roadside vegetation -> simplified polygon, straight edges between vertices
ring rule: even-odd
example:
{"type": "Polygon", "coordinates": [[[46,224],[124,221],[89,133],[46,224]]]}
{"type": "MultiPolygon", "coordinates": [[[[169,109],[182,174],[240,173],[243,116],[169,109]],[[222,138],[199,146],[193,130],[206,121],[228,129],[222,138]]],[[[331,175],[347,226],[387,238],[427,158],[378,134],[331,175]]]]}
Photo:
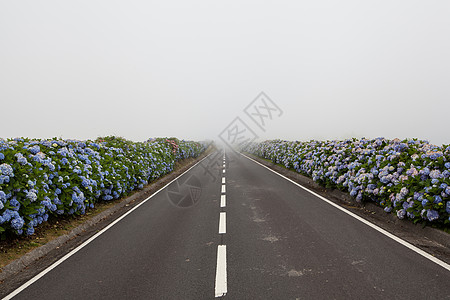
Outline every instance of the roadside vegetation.
{"type": "Polygon", "coordinates": [[[144,142],[133,142],[119,137],[109,136],[92,141],[64,140],[59,139],[43,140],[20,138],[6,140],[0,139],[0,236],[2,240],[21,235],[32,236],[38,226],[47,222],[50,217],[58,222],[58,217],[62,220],[68,216],[84,215],[98,204],[121,198],[172,171],[176,163],[184,159],[198,157],[206,148],[205,144],[173,138],[164,138],[150,139],[144,142]]]}
{"type": "Polygon", "coordinates": [[[399,219],[408,219],[415,223],[421,223],[443,228],[448,232],[450,228],[450,145],[436,146],[424,141],[413,139],[402,140],[396,139],[391,140],[383,138],[371,139],[362,138],[337,141],[311,141],[307,142],[275,140],[249,144],[243,150],[259,157],[270,160],[275,163],[310,177],[316,182],[328,188],[336,188],[347,192],[359,202],[371,201],[383,207],[387,213],[395,213],[399,219]]]}

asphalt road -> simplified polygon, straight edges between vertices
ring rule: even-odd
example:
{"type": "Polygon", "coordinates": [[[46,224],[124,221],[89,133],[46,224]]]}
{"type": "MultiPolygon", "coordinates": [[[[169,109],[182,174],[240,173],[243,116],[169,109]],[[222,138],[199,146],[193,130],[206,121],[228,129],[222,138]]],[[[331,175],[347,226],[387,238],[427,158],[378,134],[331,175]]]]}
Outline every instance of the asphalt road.
{"type": "Polygon", "coordinates": [[[450,299],[450,271],[395,241],[245,157],[229,154],[224,161],[222,155],[212,155],[144,203],[51,270],[18,293],[13,299],[212,299],[224,293],[224,299],[450,299]]]}

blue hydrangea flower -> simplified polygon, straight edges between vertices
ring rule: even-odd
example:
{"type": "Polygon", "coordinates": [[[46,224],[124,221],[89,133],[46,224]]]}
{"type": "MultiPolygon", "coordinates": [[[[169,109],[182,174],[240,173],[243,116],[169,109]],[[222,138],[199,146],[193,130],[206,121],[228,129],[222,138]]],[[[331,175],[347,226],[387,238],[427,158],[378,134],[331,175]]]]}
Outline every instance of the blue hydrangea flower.
{"type": "Polygon", "coordinates": [[[430,169],[427,167],[426,167],[420,171],[419,170],[419,174],[427,176],[430,174],[430,169]]]}
{"type": "Polygon", "coordinates": [[[442,178],[441,172],[438,170],[432,170],[429,174],[430,178],[435,179],[442,178]]]}
{"type": "Polygon", "coordinates": [[[8,222],[13,218],[12,211],[8,209],[6,209],[3,213],[2,218],[3,216],[3,221],[6,222],[8,222]]]}
{"type": "Polygon", "coordinates": [[[20,204],[15,197],[9,201],[9,203],[13,208],[13,210],[18,211],[20,207],[20,204]]]}
{"type": "Polygon", "coordinates": [[[24,224],[24,220],[20,216],[16,218],[14,218],[11,222],[11,227],[16,230],[20,230],[23,226],[24,224]]]}
{"type": "Polygon", "coordinates": [[[23,156],[21,156],[17,158],[18,163],[22,165],[26,165],[28,163],[27,159],[23,156]]]}
{"type": "Polygon", "coordinates": [[[6,176],[11,176],[9,177],[13,176],[13,169],[9,164],[5,163],[4,163],[0,165],[0,170],[1,174],[5,175],[6,176]]]}
{"type": "Polygon", "coordinates": [[[88,187],[90,185],[90,181],[89,180],[85,178],[86,179],[83,179],[81,184],[82,184],[83,187],[88,187]]]}
{"type": "Polygon", "coordinates": [[[366,187],[370,190],[374,190],[377,186],[376,184],[370,184],[366,187]]]}
{"type": "Polygon", "coordinates": [[[4,192],[0,190],[0,201],[5,202],[7,200],[7,196],[4,192]]]}
{"type": "Polygon", "coordinates": [[[29,149],[30,152],[34,155],[38,153],[39,151],[40,153],[40,147],[37,145],[34,146],[30,148],[29,149]]]}
{"type": "Polygon", "coordinates": [[[438,219],[439,217],[439,215],[437,211],[433,210],[428,210],[427,215],[427,219],[430,221],[434,221],[438,219]]]}
{"type": "Polygon", "coordinates": [[[26,197],[32,202],[33,202],[37,200],[37,196],[35,192],[31,191],[27,193],[26,197]]]}
{"type": "Polygon", "coordinates": [[[409,191],[408,188],[404,187],[403,187],[400,192],[400,194],[402,198],[406,196],[407,195],[409,191]]]}
{"type": "Polygon", "coordinates": [[[406,210],[405,209],[401,209],[397,211],[397,217],[400,219],[404,219],[404,218],[406,214],[406,210]]]}
{"type": "Polygon", "coordinates": [[[10,179],[10,178],[9,176],[1,175],[0,176],[0,184],[9,183],[10,179]]]}
{"type": "Polygon", "coordinates": [[[45,196],[43,201],[40,203],[43,205],[49,209],[50,209],[52,205],[51,200],[49,197],[45,196]]]}
{"type": "Polygon", "coordinates": [[[26,231],[26,233],[28,236],[33,235],[35,231],[33,227],[28,227],[26,231]]]}
{"type": "Polygon", "coordinates": [[[362,193],[358,193],[357,198],[356,196],[356,201],[359,202],[363,201],[362,200],[362,195],[363,197],[362,193]]]}

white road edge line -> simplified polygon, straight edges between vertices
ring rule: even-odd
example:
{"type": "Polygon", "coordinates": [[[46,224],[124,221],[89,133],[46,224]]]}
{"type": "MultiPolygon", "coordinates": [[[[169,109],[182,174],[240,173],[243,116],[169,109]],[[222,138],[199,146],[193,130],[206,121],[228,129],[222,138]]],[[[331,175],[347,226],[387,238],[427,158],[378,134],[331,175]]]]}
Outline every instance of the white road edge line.
{"type": "Polygon", "coordinates": [[[226,195],[221,195],[221,202],[220,207],[222,208],[226,207],[226,195]]]}
{"type": "Polygon", "coordinates": [[[222,184],[225,184],[225,177],[222,177],[222,184]]]}
{"type": "Polygon", "coordinates": [[[215,297],[220,297],[224,296],[227,292],[227,275],[226,252],[226,245],[218,245],[217,256],[216,276],[215,281],[215,297]]]}
{"type": "Polygon", "coordinates": [[[221,193],[226,193],[226,188],[224,184],[223,186],[222,184],[221,193]]]}
{"type": "Polygon", "coordinates": [[[226,212],[220,212],[219,225],[219,234],[225,234],[226,232],[226,212]]]}
{"type": "Polygon", "coordinates": [[[189,171],[209,156],[212,154],[209,154],[201,160],[194,165],[161,188],[137,205],[131,209],[126,213],[111,223],[103,229],[80,245],[76,248],[71,251],[50,266],[45,269],[18,288],[1,300],[8,300],[14,297],[55,268],[87,245],[97,238],[106,231],[112,227],[131,213],[149,200],[163,190],[169,185],[189,171]]]}
{"type": "Polygon", "coordinates": [[[395,241],[399,243],[413,251],[437,264],[446,269],[450,272],[450,265],[443,261],[437,258],[417,247],[385,230],[357,215],[351,212],[329,200],[324,197],[305,187],[277,172],[264,165],[253,159],[241,153],[241,155],[254,162],[285,179],[305,190],[322,200],[340,210],[356,219],[374,229],[395,241]]]}
{"type": "Polygon", "coordinates": [[[223,169],[223,173],[225,173],[225,169],[223,169]]]}

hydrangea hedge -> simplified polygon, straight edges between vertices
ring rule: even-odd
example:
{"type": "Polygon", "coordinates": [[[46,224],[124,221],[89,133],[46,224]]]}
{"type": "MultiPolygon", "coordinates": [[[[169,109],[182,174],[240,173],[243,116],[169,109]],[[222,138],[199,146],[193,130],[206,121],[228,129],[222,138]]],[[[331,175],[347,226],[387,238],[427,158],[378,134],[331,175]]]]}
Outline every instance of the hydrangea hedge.
{"type": "Polygon", "coordinates": [[[398,140],[400,139],[389,140],[384,138],[370,139],[363,138],[338,141],[311,141],[307,142],[274,140],[249,145],[243,150],[255,155],[272,161],[310,177],[315,181],[327,187],[336,188],[349,192],[358,202],[365,201],[373,201],[383,207],[386,212],[393,212],[401,219],[407,218],[417,222],[422,222],[436,224],[448,229],[450,224],[450,146],[445,145],[440,147],[416,139],[398,140]]]}
{"type": "Polygon", "coordinates": [[[117,137],[107,137],[91,141],[63,140],[59,139],[49,140],[34,140],[20,138],[7,140],[0,139],[0,235],[4,236],[8,232],[13,232],[19,235],[32,235],[36,226],[46,221],[49,216],[84,214],[87,208],[93,208],[96,202],[117,199],[136,189],[142,189],[144,185],[172,171],[176,162],[182,159],[199,156],[205,149],[205,144],[172,138],[168,139],[163,138],[151,139],[145,142],[133,142],[117,137]]]}

